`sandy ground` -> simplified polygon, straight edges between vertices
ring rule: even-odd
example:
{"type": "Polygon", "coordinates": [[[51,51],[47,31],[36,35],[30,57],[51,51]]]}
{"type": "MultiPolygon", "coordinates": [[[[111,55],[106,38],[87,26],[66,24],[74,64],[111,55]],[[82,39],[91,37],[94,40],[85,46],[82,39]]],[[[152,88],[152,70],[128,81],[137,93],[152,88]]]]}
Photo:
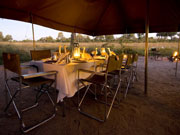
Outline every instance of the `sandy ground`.
{"type": "MultiPolygon", "coordinates": [[[[66,99],[66,117],[62,117],[62,106],[60,103],[58,106],[58,110],[57,114],[55,118],[44,125],[28,133],[28,135],[179,135],[180,133],[180,72],[176,78],[174,74],[175,63],[171,63],[165,59],[162,61],[156,61],[149,59],[149,77],[148,96],[143,95],[144,83],[144,59],[140,57],[138,65],[138,82],[135,83],[133,88],[131,88],[126,99],[121,102],[119,108],[113,108],[109,118],[105,123],[101,123],[94,120],[86,117],[80,114],[77,110],[77,95],[71,98],[66,99]]],[[[21,134],[19,127],[19,122],[12,106],[10,107],[9,111],[13,114],[7,117],[3,112],[4,104],[5,104],[3,76],[2,65],[0,71],[1,78],[0,79],[0,135],[17,135],[21,134]]],[[[43,95],[43,99],[38,110],[28,112],[26,120],[30,121],[30,124],[37,121],[32,118],[38,119],[44,116],[43,114],[47,115],[51,108],[48,103],[47,97],[43,95]]],[[[88,96],[85,105],[87,105],[85,109],[92,112],[96,114],[100,114],[103,110],[103,105],[91,101],[91,96],[88,96]]],[[[33,95],[36,93],[28,90],[23,93],[23,98],[27,101],[33,101],[33,95]]],[[[14,88],[18,85],[12,83],[12,87],[14,88]]],[[[23,104],[27,105],[29,102],[23,104]]],[[[178,69],[180,70],[180,64],[178,69]]]]}

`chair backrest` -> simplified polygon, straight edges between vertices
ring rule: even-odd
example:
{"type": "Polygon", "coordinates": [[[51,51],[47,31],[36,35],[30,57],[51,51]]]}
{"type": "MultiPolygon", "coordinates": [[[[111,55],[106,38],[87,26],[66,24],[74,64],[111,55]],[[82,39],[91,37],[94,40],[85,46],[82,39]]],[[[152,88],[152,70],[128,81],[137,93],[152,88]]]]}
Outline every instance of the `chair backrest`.
{"type": "Polygon", "coordinates": [[[4,69],[7,69],[13,72],[19,74],[17,75],[21,75],[20,60],[20,59],[18,54],[4,53],[3,54],[3,59],[4,69]]]}
{"type": "Polygon", "coordinates": [[[31,59],[34,60],[42,60],[40,59],[50,58],[51,56],[51,51],[49,50],[30,50],[31,55],[31,59]]]}
{"type": "Polygon", "coordinates": [[[107,67],[106,72],[108,73],[109,72],[113,72],[111,71],[117,70],[117,65],[118,67],[119,62],[118,58],[115,56],[110,56],[108,59],[107,67]]]}
{"type": "Polygon", "coordinates": [[[137,62],[138,60],[138,54],[134,54],[134,62],[137,62]]]}
{"type": "Polygon", "coordinates": [[[133,62],[133,55],[132,54],[128,54],[127,57],[126,66],[130,66],[133,62]]]}
{"type": "Polygon", "coordinates": [[[120,70],[122,66],[123,62],[123,56],[125,55],[122,54],[118,56],[119,58],[117,64],[117,70],[120,70]]]}

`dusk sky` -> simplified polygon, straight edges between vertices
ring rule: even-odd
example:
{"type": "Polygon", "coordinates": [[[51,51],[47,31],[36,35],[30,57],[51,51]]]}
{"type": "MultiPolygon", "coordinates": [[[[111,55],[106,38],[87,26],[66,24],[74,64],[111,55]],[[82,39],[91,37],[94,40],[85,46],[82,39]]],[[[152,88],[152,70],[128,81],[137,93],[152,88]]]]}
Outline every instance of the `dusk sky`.
{"type": "MultiPolygon", "coordinates": [[[[32,39],[32,24],[30,23],[26,23],[24,22],[11,20],[0,18],[0,31],[2,32],[4,36],[8,34],[12,35],[13,39],[15,40],[32,39]]],[[[42,37],[52,36],[55,40],[60,31],[56,30],[41,26],[37,25],[34,25],[35,36],[35,40],[37,40],[41,38],[42,37]]],[[[71,33],[67,32],[63,32],[64,36],[66,37],[70,37],[71,33]]],[[[149,34],[150,38],[152,35],[153,37],[157,34],[149,34]]],[[[119,37],[121,35],[115,35],[115,37],[119,37]]]]}

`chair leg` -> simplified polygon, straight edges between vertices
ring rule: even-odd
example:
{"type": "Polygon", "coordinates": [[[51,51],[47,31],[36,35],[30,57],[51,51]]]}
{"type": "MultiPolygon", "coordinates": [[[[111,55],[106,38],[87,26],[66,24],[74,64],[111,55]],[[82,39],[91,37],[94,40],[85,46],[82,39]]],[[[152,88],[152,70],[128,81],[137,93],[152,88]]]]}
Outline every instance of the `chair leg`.
{"type": "Polygon", "coordinates": [[[87,87],[81,100],[78,106],[78,111],[82,114],[96,120],[100,122],[105,122],[108,118],[112,109],[113,105],[118,93],[119,93],[119,89],[120,89],[121,82],[119,81],[118,85],[112,100],[110,104],[110,106],[108,110],[107,111],[107,107],[109,104],[107,102],[107,90],[108,88],[105,83],[103,86],[104,92],[104,99],[105,97],[104,106],[104,119],[101,119],[89,114],[90,113],[87,113],[81,110],[81,108],[82,102],[83,102],[86,95],[89,89],[90,85],[87,87]]]}
{"type": "Polygon", "coordinates": [[[80,107],[87,93],[89,89],[90,85],[87,86],[89,87],[87,87],[85,92],[80,102],[79,101],[78,109],[80,109],[80,107]]]}
{"type": "Polygon", "coordinates": [[[96,120],[102,122],[104,122],[104,120],[98,118],[92,115],[90,115],[90,114],[85,112],[81,110],[81,106],[86,95],[89,89],[90,85],[88,85],[83,96],[78,105],[78,111],[82,114],[88,117],[96,120]]]}
{"type": "Polygon", "coordinates": [[[50,116],[38,123],[33,126],[29,127],[26,127],[22,128],[23,133],[26,133],[42,125],[55,117],[56,113],[57,110],[56,105],[53,100],[49,94],[48,90],[47,92],[46,90],[45,92],[50,100],[54,108],[54,111],[50,116]]]}
{"type": "MultiPolygon", "coordinates": [[[[10,98],[10,100],[5,109],[3,110],[6,112],[10,105],[12,103],[14,107],[20,121],[21,129],[23,133],[26,133],[42,125],[50,120],[55,117],[56,109],[56,105],[49,94],[48,90],[47,92],[46,90],[45,92],[49,98],[51,102],[54,107],[54,111],[53,114],[48,117],[42,121],[37,124],[33,126],[29,127],[26,126],[23,120],[22,113],[23,112],[31,109],[37,106],[38,105],[37,101],[39,100],[37,99],[36,98],[36,103],[32,106],[19,111],[15,102],[14,99],[18,92],[21,92],[21,90],[17,90],[14,94],[14,95],[11,94],[10,89],[7,83],[8,82],[5,82],[5,86],[7,91],[10,98]]],[[[41,90],[40,91],[41,93],[39,96],[36,95],[38,99],[42,94],[41,90]]]]}
{"type": "Polygon", "coordinates": [[[107,87],[105,87],[105,96],[104,94],[105,98],[105,108],[104,119],[104,123],[106,121],[107,117],[107,87]]]}
{"type": "Polygon", "coordinates": [[[32,105],[23,109],[22,108],[22,112],[24,112],[32,109],[38,106],[38,102],[39,98],[43,95],[42,88],[43,90],[43,86],[40,87],[40,88],[36,90],[37,92],[36,97],[35,104],[32,105]]]}
{"type": "Polygon", "coordinates": [[[130,68],[130,74],[127,86],[124,94],[124,98],[126,98],[128,92],[132,79],[132,70],[130,68]]]}
{"type": "Polygon", "coordinates": [[[19,91],[17,89],[15,93],[14,94],[13,96],[12,94],[12,98],[11,96],[10,100],[6,106],[4,110],[4,112],[6,112],[12,102],[16,95],[19,91]]]}
{"type": "Polygon", "coordinates": [[[119,81],[118,86],[116,90],[113,98],[109,109],[106,117],[108,119],[110,113],[113,105],[116,97],[119,92],[120,84],[121,86],[121,81],[119,81]]]}
{"type": "MultiPolygon", "coordinates": [[[[10,91],[10,89],[7,83],[8,82],[5,82],[5,86],[7,91],[10,98],[10,102],[8,103],[13,103],[13,105],[17,114],[19,119],[21,119],[21,117],[20,112],[19,112],[15,103],[12,95],[10,91]]],[[[5,113],[9,107],[10,104],[7,104],[6,108],[4,109],[5,113]]],[[[13,94],[15,95],[18,93],[13,94]]]]}

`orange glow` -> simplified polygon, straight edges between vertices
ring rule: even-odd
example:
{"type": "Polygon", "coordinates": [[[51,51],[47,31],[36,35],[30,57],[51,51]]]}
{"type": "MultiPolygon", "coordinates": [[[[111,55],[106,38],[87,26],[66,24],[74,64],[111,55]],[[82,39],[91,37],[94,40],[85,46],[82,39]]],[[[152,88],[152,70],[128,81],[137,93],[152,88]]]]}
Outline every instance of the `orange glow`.
{"type": "Polygon", "coordinates": [[[122,56],[124,57],[122,58],[127,59],[127,55],[126,54],[122,56]]]}
{"type": "Polygon", "coordinates": [[[73,55],[75,59],[81,58],[80,57],[80,48],[76,47],[74,49],[74,54],[73,55]]]}
{"type": "Polygon", "coordinates": [[[179,54],[176,50],[173,54],[174,57],[178,56],[179,54]]]}
{"type": "Polygon", "coordinates": [[[103,56],[107,54],[105,48],[101,48],[101,55],[103,55],[103,56]]]}

